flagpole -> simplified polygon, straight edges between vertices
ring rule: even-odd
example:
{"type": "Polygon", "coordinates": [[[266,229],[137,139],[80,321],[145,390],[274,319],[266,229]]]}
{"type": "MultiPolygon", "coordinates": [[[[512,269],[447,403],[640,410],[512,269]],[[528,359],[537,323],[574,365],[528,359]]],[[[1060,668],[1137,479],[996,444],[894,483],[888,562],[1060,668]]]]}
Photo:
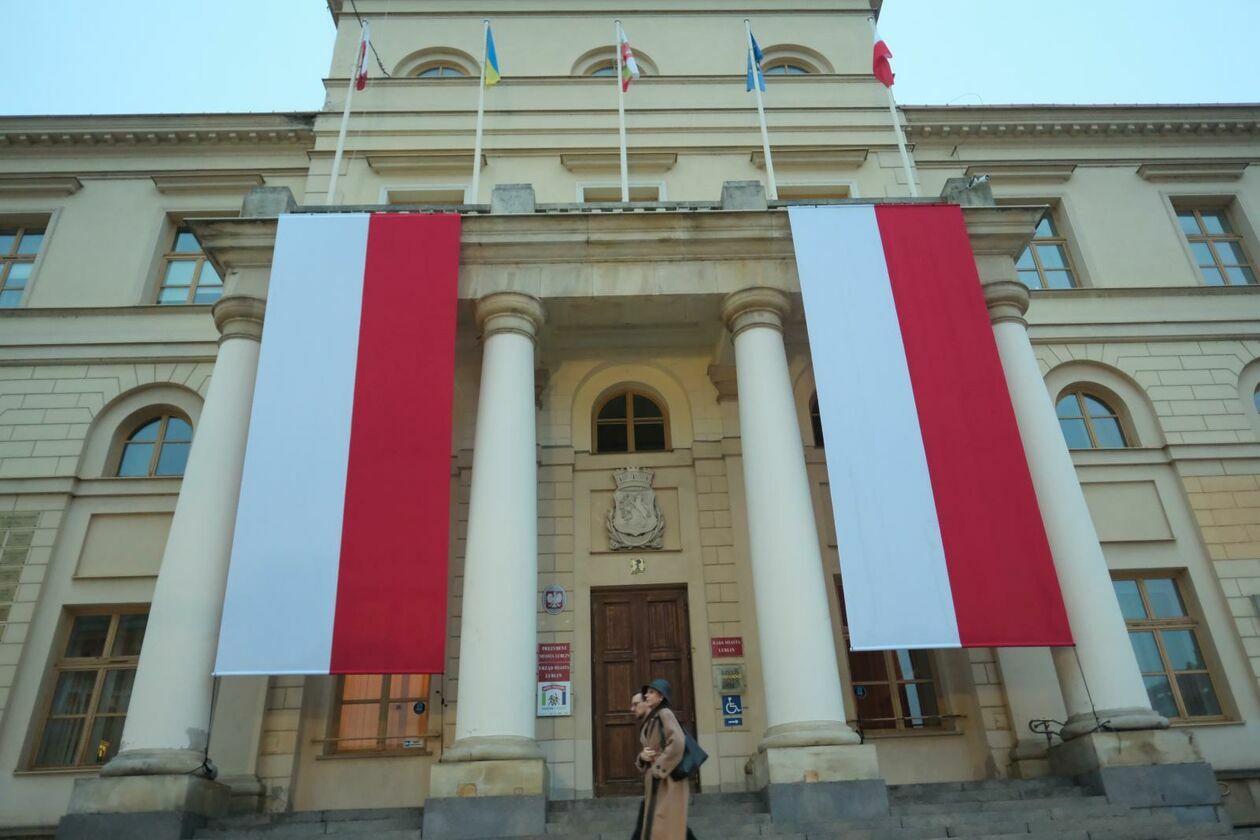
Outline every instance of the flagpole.
{"type": "MultiPolygon", "coordinates": [[[[907,179],[911,196],[917,198],[919,193],[911,157],[908,151],[900,116],[897,110],[894,96],[891,86],[885,85],[889,109],[903,166],[907,179]]],[[[871,28],[874,43],[878,44],[878,33],[875,18],[867,18],[871,28]]]]}
{"type": "Polygon", "coordinates": [[[620,156],[621,190],[621,201],[627,204],[630,200],[628,169],[627,134],[625,111],[625,87],[623,81],[623,63],[622,46],[624,37],[620,20],[615,20],[615,40],[616,68],[615,81],[618,92],[618,105],[620,156]]]}
{"type": "Polygon", "coordinates": [[[777,183],[773,166],[771,150],[761,88],[764,76],[760,67],[754,56],[754,42],[749,19],[745,19],[748,47],[749,62],[753,71],[753,90],[755,94],[763,145],[768,184],[767,193],[770,200],[778,200],[777,183]]]}
{"type": "Polygon", "coordinates": [[[476,120],[474,154],[471,194],[471,203],[476,204],[479,200],[479,192],[484,120],[484,109],[486,86],[485,72],[488,55],[490,24],[489,19],[483,19],[483,49],[481,65],[477,116],[476,120]]]}
{"type": "Polygon", "coordinates": [[[361,37],[360,48],[356,50],[347,91],[329,183],[326,195],[325,205],[333,205],[335,200],[335,190],[347,138],[348,122],[351,111],[351,104],[356,85],[356,75],[359,65],[359,54],[363,48],[363,35],[366,28],[366,22],[361,27],[361,37]]]}

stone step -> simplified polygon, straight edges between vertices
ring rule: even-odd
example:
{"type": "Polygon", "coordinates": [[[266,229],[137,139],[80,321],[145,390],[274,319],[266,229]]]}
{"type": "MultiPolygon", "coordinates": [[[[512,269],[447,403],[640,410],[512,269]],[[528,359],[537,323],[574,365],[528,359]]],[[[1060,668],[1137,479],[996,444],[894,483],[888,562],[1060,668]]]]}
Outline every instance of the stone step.
{"type": "Polygon", "coordinates": [[[1009,789],[998,787],[963,790],[908,791],[894,792],[890,790],[889,800],[891,804],[942,803],[955,802],[964,803],[994,801],[1033,801],[1049,798],[1070,798],[1086,796],[1086,792],[1077,787],[1067,786],[1040,787],[1034,787],[1009,789]]]}
{"type": "Polygon", "coordinates": [[[898,803],[892,805],[892,815],[915,815],[961,813],[971,814],[1010,811],[1057,811],[1069,809],[1077,813],[1092,813],[1112,807],[1104,796],[1088,796],[1083,794],[1075,796],[1051,797],[1024,799],[1009,799],[962,802],[957,801],[898,803]]]}
{"type": "Polygon", "coordinates": [[[1029,791],[1075,789],[1076,785],[1072,780],[1060,777],[1043,777],[1035,779],[989,779],[970,781],[902,784],[904,785],[889,785],[888,789],[891,798],[904,795],[932,794],[946,792],[961,792],[994,790],[1027,792],[1029,791]]]}

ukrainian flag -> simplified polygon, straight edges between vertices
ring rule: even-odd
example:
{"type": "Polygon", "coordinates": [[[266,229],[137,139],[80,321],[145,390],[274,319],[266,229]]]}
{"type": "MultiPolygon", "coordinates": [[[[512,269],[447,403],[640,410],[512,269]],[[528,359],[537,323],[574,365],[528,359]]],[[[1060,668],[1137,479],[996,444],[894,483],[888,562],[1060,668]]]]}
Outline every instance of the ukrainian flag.
{"type": "Polygon", "coordinates": [[[488,24],[486,29],[485,64],[483,68],[483,84],[488,88],[498,83],[501,78],[493,34],[488,24]]]}

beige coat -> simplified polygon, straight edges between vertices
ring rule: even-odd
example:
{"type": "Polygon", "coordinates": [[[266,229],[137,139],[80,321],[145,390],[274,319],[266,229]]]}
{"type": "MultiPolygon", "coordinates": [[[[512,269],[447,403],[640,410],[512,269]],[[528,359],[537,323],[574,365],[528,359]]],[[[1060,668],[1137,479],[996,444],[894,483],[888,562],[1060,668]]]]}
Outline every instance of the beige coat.
{"type": "Polygon", "coordinates": [[[685,840],[687,833],[687,809],[690,791],[690,779],[672,780],[669,774],[679,763],[683,757],[685,746],[685,735],[672,710],[666,707],[649,717],[640,730],[641,747],[657,750],[656,758],[649,766],[637,760],[638,767],[644,774],[645,786],[644,790],[645,802],[640,836],[641,840],[685,840]]]}

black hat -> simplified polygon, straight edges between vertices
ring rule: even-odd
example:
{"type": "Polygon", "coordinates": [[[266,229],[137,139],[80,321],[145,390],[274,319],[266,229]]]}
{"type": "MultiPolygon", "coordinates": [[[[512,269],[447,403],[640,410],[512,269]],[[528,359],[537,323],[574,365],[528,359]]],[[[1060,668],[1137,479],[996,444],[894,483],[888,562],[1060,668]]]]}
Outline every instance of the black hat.
{"type": "Polygon", "coordinates": [[[671,685],[667,680],[661,679],[656,679],[643,686],[642,690],[645,695],[649,688],[657,691],[663,698],[667,705],[671,699],[671,685]]]}

